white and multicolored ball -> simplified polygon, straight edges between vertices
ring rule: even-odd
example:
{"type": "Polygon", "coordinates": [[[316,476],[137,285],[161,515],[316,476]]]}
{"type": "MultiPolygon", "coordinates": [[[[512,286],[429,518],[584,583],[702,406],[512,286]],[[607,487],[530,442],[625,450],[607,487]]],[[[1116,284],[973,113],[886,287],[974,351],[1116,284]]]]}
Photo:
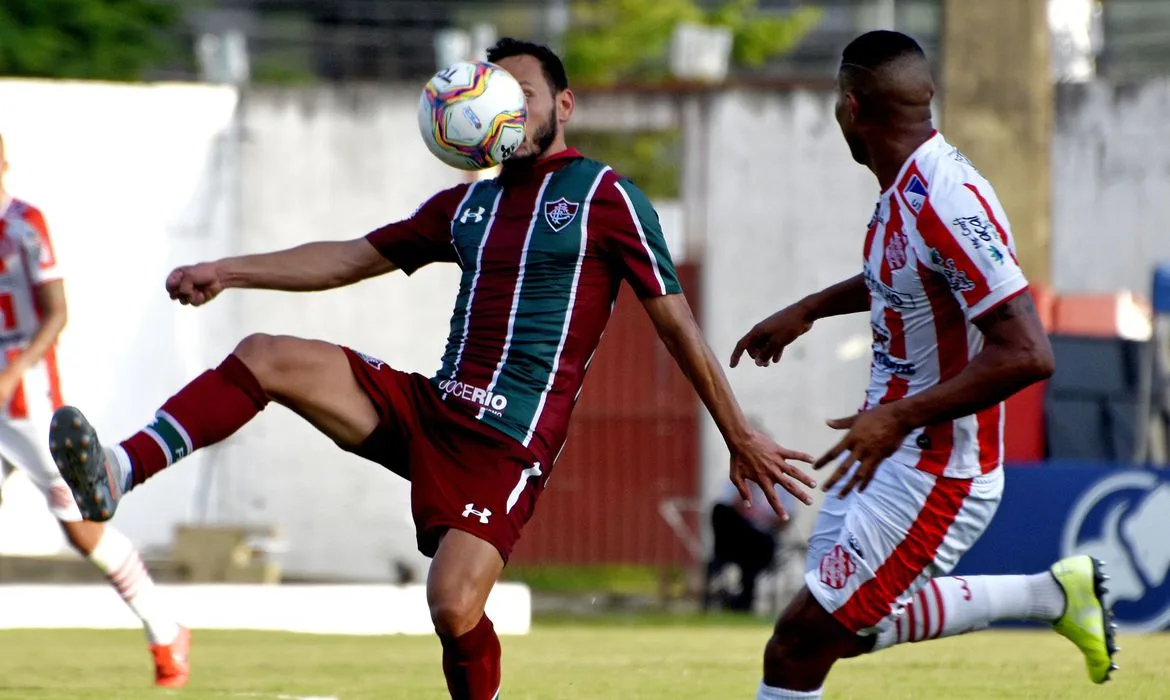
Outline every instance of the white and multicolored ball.
{"type": "Polygon", "coordinates": [[[455,63],[435,74],[428,82],[422,92],[419,108],[419,125],[424,141],[431,152],[446,164],[464,170],[481,170],[499,165],[514,153],[524,141],[527,112],[523,90],[513,76],[498,65],[482,61],[455,63]]]}

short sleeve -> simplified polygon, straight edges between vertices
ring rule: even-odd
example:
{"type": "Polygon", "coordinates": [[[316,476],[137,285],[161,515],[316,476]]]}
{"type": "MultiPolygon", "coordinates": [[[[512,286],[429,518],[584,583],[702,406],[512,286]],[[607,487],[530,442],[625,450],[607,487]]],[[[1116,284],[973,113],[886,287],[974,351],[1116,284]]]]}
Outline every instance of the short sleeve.
{"type": "Polygon", "coordinates": [[[610,257],[640,299],[681,293],[682,289],[656,212],[644,194],[626,178],[613,178],[610,186],[613,190],[612,216],[606,223],[603,244],[610,257]]]}
{"type": "Polygon", "coordinates": [[[451,223],[454,212],[467,189],[467,184],[439,192],[420,206],[413,215],[406,219],[386,225],[368,234],[366,238],[385,258],[409,275],[428,264],[438,262],[457,262],[458,258],[451,239],[451,223]]]}
{"type": "Polygon", "coordinates": [[[24,253],[30,275],[30,281],[35,286],[58,280],[62,277],[58,268],[57,261],[47,225],[43,215],[39,210],[33,207],[28,207],[24,213],[22,218],[29,228],[29,235],[23,239],[24,253]]]}
{"type": "Polygon", "coordinates": [[[973,321],[1027,289],[1028,283],[1017,261],[1010,233],[1001,223],[1007,222],[1002,213],[998,216],[987,198],[971,184],[961,184],[942,191],[930,193],[919,215],[918,228],[922,249],[918,251],[919,259],[930,269],[944,277],[952,292],[962,305],[968,320],[973,321]]]}

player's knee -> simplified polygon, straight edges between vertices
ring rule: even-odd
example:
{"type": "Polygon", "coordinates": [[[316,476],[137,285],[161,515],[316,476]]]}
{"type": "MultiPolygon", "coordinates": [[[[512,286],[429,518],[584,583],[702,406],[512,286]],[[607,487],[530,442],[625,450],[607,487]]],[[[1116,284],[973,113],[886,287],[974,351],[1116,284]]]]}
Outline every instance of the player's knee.
{"type": "Polygon", "coordinates": [[[809,690],[820,687],[832,666],[840,657],[836,652],[831,640],[809,626],[807,618],[782,617],[765,647],[764,658],[764,682],[770,686],[809,690]]]}
{"type": "Polygon", "coordinates": [[[849,646],[854,635],[832,617],[808,591],[804,589],[793,601],[780,617],[765,648],[765,668],[774,673],[785,676],[804,668],[822,666],[827,667],[842,656],[842,651],[849,646]]]}
{"type": "Polygon", "coordinates": [[[256,332],[244,338],[232,353],[243,362],[265,389],[271,389],[279,382],[280,378],[296,368],[299,363],[303,363],[303,353],[297,353],[297,346],[299,339],[287,336],[275,336],[256,332]]]}
{"type": "Polygon", "coordinates": [[[483,607],[478,595],[468,586],[454,586],[430,596],[429,602],[431,615],[436,631],[439,635],[453,638],[458,637],[471,630],[477,625],[484,613],[483,607]]]}

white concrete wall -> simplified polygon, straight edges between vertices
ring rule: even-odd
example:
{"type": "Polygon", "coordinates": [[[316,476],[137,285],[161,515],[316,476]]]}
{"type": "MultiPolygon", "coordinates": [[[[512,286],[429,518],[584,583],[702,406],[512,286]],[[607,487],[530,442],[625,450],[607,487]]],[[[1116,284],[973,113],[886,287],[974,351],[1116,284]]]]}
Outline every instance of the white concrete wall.
{"type": "Polygon", "coordinates": [[[1135,86],[1116,87],[1101,83],[1063,87],[1058,94],[1058,120],[1053,149],[1053,283],[1061,292],[1103,292],[1125,289],[1149,295],[1152,266],[1157,262],[1170,262],[1170,77],[1135,86]]]}
{"type": "MultiPolygon", "coordinates": [[[[726,361],[738,339],[762,318],[808,294],[859,273],[865,229],[879,190],[871,172],[853,162],[833,118],[833,96],[803,92],[782,95],[735,92],[719,98],[713,107],[708,154],[711,172],[707,205],[703,311],[704,330],[717,356],[726,361]]],[[[833,444],[834,434],[823,421],[853,413],[861,403],[867,375],[870,331],[865,317],[824,320],[787,352],[780,364],[762,370],[749,361],[728,373],[735,391],[747,414],[758,417],[781,445],[818,455],[833,444]]],[[[712,421],[704,423],[704,496],[717,495],[727,477],[727,451],[712,421]]],[[[812,509],[801,507],[796,515],[801,528],[810,524],[812,509]]]]}

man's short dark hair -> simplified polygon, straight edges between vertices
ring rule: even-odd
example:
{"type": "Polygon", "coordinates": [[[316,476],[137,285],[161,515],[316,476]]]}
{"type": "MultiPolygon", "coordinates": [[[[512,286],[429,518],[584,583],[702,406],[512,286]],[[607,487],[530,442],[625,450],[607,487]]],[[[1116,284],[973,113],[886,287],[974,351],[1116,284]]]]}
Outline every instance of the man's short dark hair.
{"type": "Polygon", "coordinates": [[[494,63],[506,58],[521,56],[530,56],[536,58],[541,64],[544,75],[553,90],[554,94],[569,88],[567,75],[561,59],[549,47],[530,42],[506,37],[501,39],[487,51],[487,61],[494,63]]]}
{"type": "Polygon", "coordinates": [[[913,38],[903,33],[889,30],[874,30],[858,36],[844,50],[842,56],[842,64],[860,67],[872,71],[905,56],[925,57],[923,49],[913,38]]]}

